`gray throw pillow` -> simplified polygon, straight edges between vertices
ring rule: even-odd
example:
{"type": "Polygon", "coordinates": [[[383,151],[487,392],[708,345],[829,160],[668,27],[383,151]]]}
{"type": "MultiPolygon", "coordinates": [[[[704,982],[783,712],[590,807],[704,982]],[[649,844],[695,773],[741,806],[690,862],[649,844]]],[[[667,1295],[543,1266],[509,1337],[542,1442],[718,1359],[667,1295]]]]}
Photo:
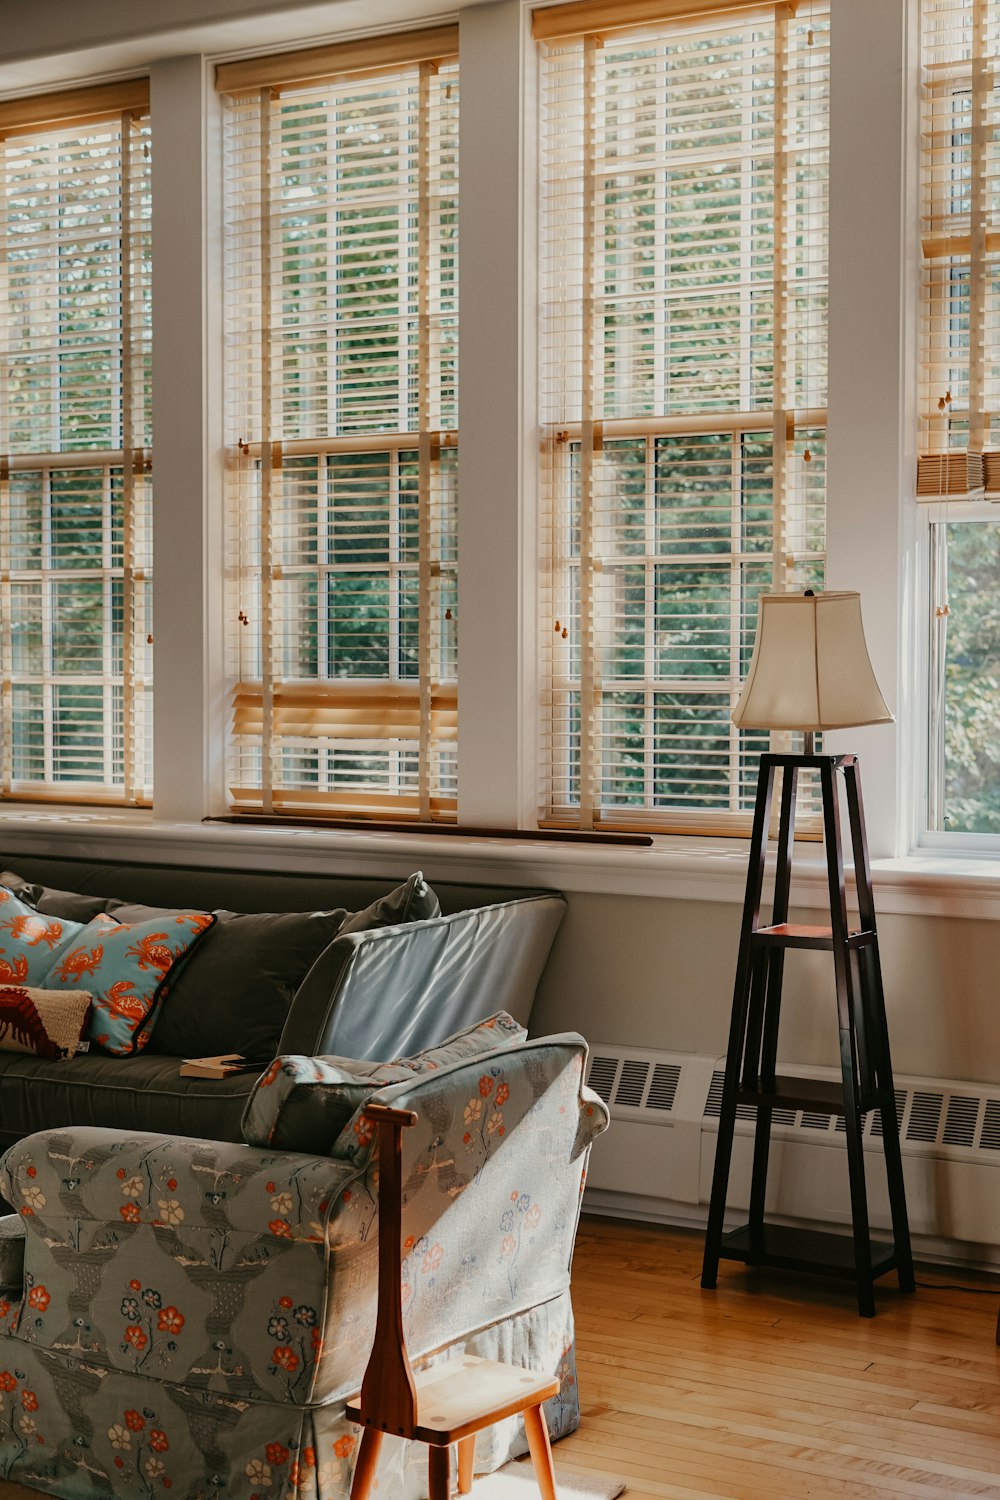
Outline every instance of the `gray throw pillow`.
{"type": "Polygon", "coordinates": [[[410,876],[406,882],[357,913],[349,915],[342,928],[343,933],[353,933],[440,917],[441,911],[440,904],[435,892],[426,882],[420,870],[410,876]]]}
{"type": "MultiPolygon", "coordinates": [[[[251,1060],[269,1061],[274,1055],[296,991],[317,959],[337,936],[348,914],[343,908],[325,912],[240,914],[218,910],[216,923],[176,981],[166,989],[149,1050],[177,1056],[196,1057],[238,1052],[251,1060]]],[[[122,921],[130,909],[124,907],[122,921]]]]}
{"type": "Polygon", "coordinates": [[[40,883],[28,881],[13,872],[3,871],[0,875],[0,884],[12,892],[17,898],[43,915],[87,924],[99,914],[115,912],[122,904],[118,899],[111,897],[92,896],[48,887],[40,883]]]}

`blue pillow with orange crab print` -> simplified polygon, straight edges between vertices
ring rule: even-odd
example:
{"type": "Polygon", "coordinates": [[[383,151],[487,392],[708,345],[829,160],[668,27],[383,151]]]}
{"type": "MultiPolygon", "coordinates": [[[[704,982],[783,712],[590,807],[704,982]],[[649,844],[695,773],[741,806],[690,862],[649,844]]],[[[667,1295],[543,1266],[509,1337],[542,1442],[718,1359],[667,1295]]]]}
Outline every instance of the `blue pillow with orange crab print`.
{"type": "Polygon", "coordinates": [[[148,1042],[159,1008],[161,990],[167,978],[216,920],[213,914],[195,911],[181,911],[138,924],[124,924],[103,913],[80,930],[78,937],[49,969],[43,982],[47,988],[85,989],[93,993],[93,1008],[87,1035],[109,1053],[125,1056],[142,1050],[148,1042]]]}
{"type": "Polygon", "coordinates": [[[20,900],[4,887],[0,886],[0,984],[39,987],[56,959],[70,946],[77,934],[83,931],[83,923],[41,915],[20,900]]]}

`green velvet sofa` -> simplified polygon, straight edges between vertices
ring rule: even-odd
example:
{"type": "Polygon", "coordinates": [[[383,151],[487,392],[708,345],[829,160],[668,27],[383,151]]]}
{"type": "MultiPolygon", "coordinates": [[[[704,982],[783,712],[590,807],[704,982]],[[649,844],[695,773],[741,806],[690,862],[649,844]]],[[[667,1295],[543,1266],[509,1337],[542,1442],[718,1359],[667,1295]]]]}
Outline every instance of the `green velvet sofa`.
{"type": "MultiPolygon", "coordinates": [[[[289,980],[287,1010],[267,1052],[389,1060],[431,1046],[471,1022],[502,1008],[527,1025],[540,976],[566,906],[561,894],[435,882],[441,916],[335,936],[303,973],[289,980]]],[[[95,1050],[66,1061],[53,1061],[0,1051],[0,1151],[35,1131],[74,1126],[103,1127],[239,1142],[241,1114],[257,1075],[239,1074],[221,1080],[181,1077],[178,1058],[220,1051],[247,1052],[255,1010],[255,982],[242,979],[235,995],[220,983],[215,1029],[193,1026],[189,1040],[173,1025],[169,1051],[157,1045],[157,1023],[149,1049],[132,1058],[112,1057],[95,1050]]],[[[357,912],[385,894],[395,882],[387,879],[36,856],[5,852],[1,868],[53,889],[156,907],[224,909],[231,913],[312,913],[340,907],[357,912]]],[[[283,954],[277,948],[259,969],[281,968],[283,954]]]]}

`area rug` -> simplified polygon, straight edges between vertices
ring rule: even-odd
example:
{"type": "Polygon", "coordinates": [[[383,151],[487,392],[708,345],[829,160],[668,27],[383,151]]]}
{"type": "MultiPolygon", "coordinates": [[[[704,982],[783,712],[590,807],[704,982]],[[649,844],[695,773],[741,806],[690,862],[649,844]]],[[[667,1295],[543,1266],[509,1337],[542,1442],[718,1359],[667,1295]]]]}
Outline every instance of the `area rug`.
{"type": "MultiPolygon", "coordinates": [[[[494,1474],[476,1479],[472,1493],[474,1500],[535,1500],[539,1493],[530,1461],[526,1460],[513,1461],[494,1474]]],[[[556,1487],[558,1500],[615,1500],[626,1490],[626,1481],[603,1476],[586,1475],[562,1468],[556,1461],[556,1487]]]]}

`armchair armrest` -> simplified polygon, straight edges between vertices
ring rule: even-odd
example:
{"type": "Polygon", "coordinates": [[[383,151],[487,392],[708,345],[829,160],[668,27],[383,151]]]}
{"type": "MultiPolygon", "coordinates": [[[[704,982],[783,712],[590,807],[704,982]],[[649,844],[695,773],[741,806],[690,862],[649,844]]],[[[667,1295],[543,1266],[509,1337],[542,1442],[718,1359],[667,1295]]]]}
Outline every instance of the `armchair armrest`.
{"type": "MultiPolygon", "coordinates": [[[[402,1282],[407,1345],[416,1359],[560,1296],[567,1288],[586,1166],[591,1141],[609,1123],[605,1104],[582,1085],[585,1043],[573,1034],[539,1040],[476,1057],[380,1090],[369,1100],[416,1112],[419,1122],[404,1134],[402,1282]]],[[[373,1127],[364,1117],[365,1105],[348,1125],[334,1149],[356,1165],[357,1178],[341,1192],[330,1219],[331,1281],[324,1345],[314,1399],[331,1400],[352,1393],[368,1360],[375,1320],[377,1275],[377,1160],[372,1156],[373,1127]]]]}
{"type": "Polygon", "coordinates": [[[30,1234],[36,1224],[64,1218],[107,1224],[122,1230],[137,1226],[265,1233],[282,1240],[323,1242],[326,1217],[342,1183],[352,1175],[350,1169],[332,1160],[284,1152],[269,1153],[239,1144],[96,1127],[70,1127],[39,1132],[21,1140],[0,1160],[0,1191],[20,1215],[30,1234]]]}

